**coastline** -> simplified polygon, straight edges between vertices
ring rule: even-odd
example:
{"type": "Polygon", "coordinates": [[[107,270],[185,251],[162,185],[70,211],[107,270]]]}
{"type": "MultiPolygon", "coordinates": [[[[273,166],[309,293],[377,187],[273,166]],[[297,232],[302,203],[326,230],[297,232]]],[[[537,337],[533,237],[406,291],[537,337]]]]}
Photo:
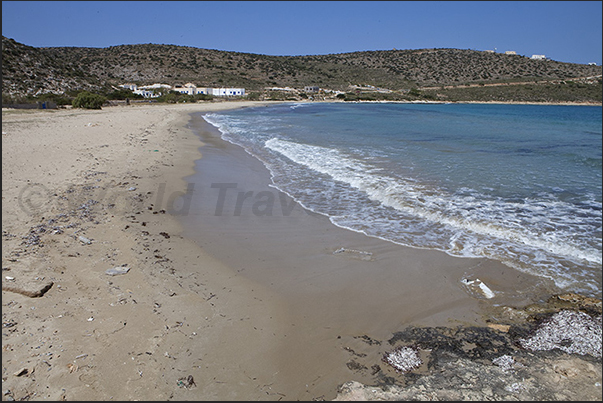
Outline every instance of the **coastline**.
{"type": "Polygon", "coordinates": [[[556,105],[563,106],[603,106],[603,103],[587,102],[530,102],[508,101],[453,101],[455,102],[447,101],[416,100],[414,101],[373,101],[364,100],[360,101],[312,101],[315,102],[338,102],[361,103],[400,103],[407,104],[405,103],[414,104],[463,104],[506,105],[541,105],[552,106],[556,105]]]}
{"type": "Polygon", "coordinates": [[[273,102],[231,102],[219,104],[159,105],[107,108],[101,111],[41,111],[3,114],[3,376],[3,399],[100,400],[302,400],[335,398],[337,386],[351,379],[368,384],[375,379],[371,371],[352,371],[351,363],[364,351],[363,361],[378,362],[387,345],[364,349],[367,340],[383,340],[410,324],[422,326],[487,326],[483,313],[493,304],[526,304],[544,293],[537,279],[519,275],[501,264],[483,259],[459,259],[437,252],[405,248],[336,227],[325,217],[311,214],[285,198],[286,215],[281,208],[281,194],[269,186],[269,174],[262,164],[237,147],[220,139],[214,127],[189,115],[195,112],[269,104],[273,102]],[[244,205],[238,216],[234,211],[236,200],[225,198],[222,214],[216,214],[218,189],[211,184],[236,184],[228,198],[242,191],[274,195],[278,208],[273,216],[253,214],[253,205],[244,205]],[[467,292],[459,281],[467,273],[502,291],[500,299],[489,300],[467,292]],[[213,196],[188,211],[180,198],[191,181],[196,184],[192,194],[213,196]],[[37,299],[5,289],[5,285],[21,284],[23,290],[51,282],[51,286],[37,299]],[[125,265],[130,269],[125,275],[109,276],[104,270],[125,265]],[[393,280],[391,268],[404,263],[406,269],[393,280]],[[435,271],[426,279],[424,267],[435,271]],[[34,190],[28,198],[24,190],[34,190]]]}

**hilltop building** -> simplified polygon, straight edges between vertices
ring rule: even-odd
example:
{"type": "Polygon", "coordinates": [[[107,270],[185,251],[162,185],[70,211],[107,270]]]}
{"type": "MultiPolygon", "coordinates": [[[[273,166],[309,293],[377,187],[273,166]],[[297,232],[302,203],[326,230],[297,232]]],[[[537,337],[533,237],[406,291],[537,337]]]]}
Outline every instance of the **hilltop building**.
{"type": "Polygon", "coordinates": [[[537,55],[535,54],[531,56],[531,59],[540,60],[546,60],[546,56],[544,55],[537,55]]]}

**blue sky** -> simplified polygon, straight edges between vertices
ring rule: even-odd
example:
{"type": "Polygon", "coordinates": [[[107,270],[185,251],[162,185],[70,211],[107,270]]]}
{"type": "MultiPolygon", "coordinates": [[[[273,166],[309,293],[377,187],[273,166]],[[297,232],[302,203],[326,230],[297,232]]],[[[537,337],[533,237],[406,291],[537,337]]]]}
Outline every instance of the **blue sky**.
{"type": "Polygon", "coordinates": [[[269,55],[314,55],[371,50],[445,48],[506,51],[513,50],[522,55],[543,54],[554,60],[575,63],[602,62],[602,1],[2,1],[2,34],[26,45],[37,47],[73,46],[78,47],[106,47],[125,44],[168,44],[269,55]]]}

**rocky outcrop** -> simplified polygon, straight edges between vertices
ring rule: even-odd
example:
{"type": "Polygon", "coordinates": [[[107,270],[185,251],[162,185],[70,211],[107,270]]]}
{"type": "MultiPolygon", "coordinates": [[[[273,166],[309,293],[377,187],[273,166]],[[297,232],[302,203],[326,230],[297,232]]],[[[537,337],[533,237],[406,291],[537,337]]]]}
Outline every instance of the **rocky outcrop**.
{"type": "MultiPolygon", "coordinates": [[[[533,304],[520,309],[507,307],[496,307],[492,314],[501,319],[487,327],[428,328],[410,327],[393,335],[387,342],[393,352],[399,351],[406,346],[410,346],[425,357],[421,366],[400,364],[401,354],[393,361],[386,355],[381,366],[362,361],[363,355],[354,355],[352,368],[363,371],[372,365],[375,382],[372,386],[353,381],[341,385],[335,400],[498,400],[601,400],[601,300],[571,294],[552,296],[545,304],[533,304]]],[[[373,345],[380,341],[370,340],[373,345]]],[[[406,354],[412,359],[417,357],[406,354]]]]}

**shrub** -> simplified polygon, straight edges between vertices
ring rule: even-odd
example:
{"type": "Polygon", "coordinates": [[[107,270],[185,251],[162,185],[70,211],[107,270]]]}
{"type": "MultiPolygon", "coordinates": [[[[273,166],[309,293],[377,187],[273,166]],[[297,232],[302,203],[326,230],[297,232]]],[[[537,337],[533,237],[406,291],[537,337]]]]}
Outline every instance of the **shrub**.
{"type": "Polygon", "coordinates": [[[208,101],[213,100],[213,95],[209,94],[196,94],[194,97],[195,100],[206,100],[208,101]]]}
{"type": "Polygon", "coordinates": [[[101,107],[106,100],[106,98],[100,95],[92,93],[85,91],[79,93],[73,101],[71,105],[75,108],[96,109],[101,109],[101,107]]]}
{"type": "Polygon", "coordinates": [[[249,100],[259,100],[261,96],[262,95],[258,92],[251,92],[247,94],[246,97],[249,100]]]}

